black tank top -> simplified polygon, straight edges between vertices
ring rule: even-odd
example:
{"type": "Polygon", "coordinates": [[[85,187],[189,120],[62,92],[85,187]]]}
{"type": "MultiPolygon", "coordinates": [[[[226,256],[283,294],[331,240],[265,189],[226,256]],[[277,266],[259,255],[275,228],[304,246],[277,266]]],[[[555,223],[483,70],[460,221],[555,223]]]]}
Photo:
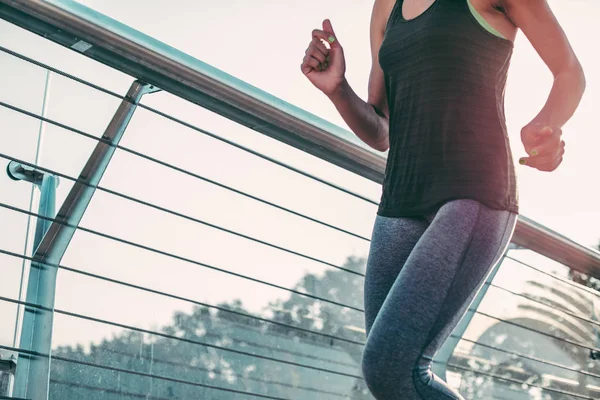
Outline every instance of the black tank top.
{"type": "Polygon", "coordinates": [[[508,69],[513,49],[513,43],[494,35],[481,26],[472,13],[466,0],[438,0],[426,11],[417,17],[407,21],[402,16],[403,0],[397,0],[390,16],[379,54],[380,64],[384,72],[390,117],[389,126],[390,146],[378,215],[395,217],[421,215],[432,212],[449,200],[466,198],[476,200],[491,208],[507,210],[518,213],[518,193],[513,160],[506,128],[504,110],[504,93],[508,69]]]}

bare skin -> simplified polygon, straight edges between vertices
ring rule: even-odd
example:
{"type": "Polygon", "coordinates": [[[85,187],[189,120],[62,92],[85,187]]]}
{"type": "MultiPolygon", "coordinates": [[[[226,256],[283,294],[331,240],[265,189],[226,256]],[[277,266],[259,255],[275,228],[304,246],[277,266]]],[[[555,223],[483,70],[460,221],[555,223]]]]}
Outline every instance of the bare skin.
{"type": "MultiPolygon", "coordinates": [[[[487,22],[509,40],[514,41],[519,29],[523,32],[554,76],[553,86],[545,105],[535,118],[521,130],[521,137],[525,150],[529,156],[521,159],[520,163],[542,171],[553,171],[562,163],[565,144],[562,140],[562,126],[571,118],[579,104],[585,89],[585,77],[581,66],[565,34],[550,8],[546,0],[471,0],[471,3],[487,22]]],[[[383,152],[389,148],[389,113],[385,90],[383,72],[379,64],[378,55],[388,19],[396,0],[375,0],[371,18],[370,34],[372,65],[369,80],[367,101],[362,100],[352,89],[345,78],[346,69],[343,49],[329,20],[324,20],[322,29],[315,29],[312,33],[313,39],[307,49],[301,68],[306,77],[331,100],[352,131],[369,146],[383,152]],[[328,49],[322,41],[329,43],[328,49]]],[[[419,15],[432,5],[437,0],[405,0],[402,11],[405,18],[411,19],[419,15]]]]}

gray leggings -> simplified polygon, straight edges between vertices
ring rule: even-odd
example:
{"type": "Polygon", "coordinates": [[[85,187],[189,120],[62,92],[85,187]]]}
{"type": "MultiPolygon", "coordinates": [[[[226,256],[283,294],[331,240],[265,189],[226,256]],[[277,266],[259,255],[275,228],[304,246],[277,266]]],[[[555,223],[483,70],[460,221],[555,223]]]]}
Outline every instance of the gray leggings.
{"type": "Polygon", "coordinates": [[[436,213],[414,218],[393,218],[377,216],[374,227],[365,280],[365,316],[368,335],[362,361],[363,375],[370,390],[377,400],[454,400],[463,398],[432,372],[430,368],[434,355],[456,326],[493,267],[499,260],[509,244],[518,216],[508,211],[491,209],[474,200],[461,199],[447,202],[436,213]]]}

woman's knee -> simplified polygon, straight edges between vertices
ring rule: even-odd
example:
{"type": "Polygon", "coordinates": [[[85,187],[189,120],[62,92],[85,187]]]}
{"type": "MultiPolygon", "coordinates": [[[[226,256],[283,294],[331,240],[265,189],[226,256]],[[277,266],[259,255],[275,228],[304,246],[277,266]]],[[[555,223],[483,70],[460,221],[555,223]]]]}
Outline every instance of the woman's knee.
{"type": "Polygon", "coordinates": [[[386,387],[388,384],[387,370],[384,366],[386,362],[381,358],[379,354],[367,345],[363,354],[362,361],[362,373],[366,384],[370,391],[377,399],[381,399],[388,390],[386,387]]]}
{"type": "Polygon", "coordinates": [[[386,399],[391,398],[390,395],[398,392],[398,390],[406,385],[412,385],[412,372],[414,361],[410,361],[408,355],[400,349],[396,349],[391,351],[378,344],[376,340],[368,340],[365,346],[362,358],[362,374],[369,389],[377,399],[386,399]]]}

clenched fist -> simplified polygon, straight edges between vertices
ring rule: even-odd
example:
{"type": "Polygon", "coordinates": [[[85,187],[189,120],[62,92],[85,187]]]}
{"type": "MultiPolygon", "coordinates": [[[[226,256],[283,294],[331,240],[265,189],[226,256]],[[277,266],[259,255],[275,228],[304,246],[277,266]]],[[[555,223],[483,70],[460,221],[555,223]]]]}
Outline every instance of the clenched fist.
{"type": "Polygon", "coordinates": [[[301,67],[303,73],[315,87],[319,89],[328,96],[336,92],[344,80],[346,68],[343,50],[334,32],[330,20],[324,20],[322,30],[315,29],[312,33],[312,39],[306,51],[301,67]],[[323,42],[325,42],[330,46],[328,48],[323,42]]]}
{"type": "Polygon", "coordinates": [[[522,158],[519,160],[521,164],[543,171],[550,172],[555,170],[562,163],[565,150],[565,142],[561,140],[562,132],[561,128],[554,128],[535,123],[531,123],[523,128],[521,132],[521,137],[525,150],[531,156],[522,158]]]}

